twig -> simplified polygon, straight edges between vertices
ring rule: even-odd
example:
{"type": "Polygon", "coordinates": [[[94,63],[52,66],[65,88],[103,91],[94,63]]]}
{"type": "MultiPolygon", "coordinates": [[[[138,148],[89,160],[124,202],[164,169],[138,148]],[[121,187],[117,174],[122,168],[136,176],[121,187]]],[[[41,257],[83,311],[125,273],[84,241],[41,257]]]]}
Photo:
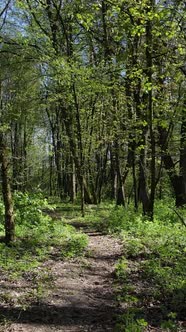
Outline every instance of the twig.
{"type": "Polygon", "coordinates": [[[179,218],[184,226],[186,227],[186,219],[175,209],[171,208],[176,214],[179,218]]]}

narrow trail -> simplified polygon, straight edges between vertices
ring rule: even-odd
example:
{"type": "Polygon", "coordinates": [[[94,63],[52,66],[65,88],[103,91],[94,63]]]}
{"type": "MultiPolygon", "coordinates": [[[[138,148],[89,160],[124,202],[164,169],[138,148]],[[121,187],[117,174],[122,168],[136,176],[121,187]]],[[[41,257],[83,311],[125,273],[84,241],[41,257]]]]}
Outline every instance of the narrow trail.
{"type": "MultiPolygon", "coordinates": [[[[113,284],[114,280],[114,267],[118,259],[121,255],[121,245],[118,240],[111,236],[84,229],[89,237],[89,245],[85,257],[74,259],[67,261],[55,260],[55,258],[48,260],[45,264],[51,272],[54,282],[54,287],[48,290],[47,296],[45,300],[26,309],[20,313],[18,321],[13,323],[3,330],[9,332],[48,332],[52,331],[77,332],[85,332],[92,331],[96,332],[109,331],[114,331],[116,315],[119,311],[118,305],[115,297],[113,284]]],[[[19,309],[15,307],[15,312],[10,314],[16,317],[19,309]]]]}

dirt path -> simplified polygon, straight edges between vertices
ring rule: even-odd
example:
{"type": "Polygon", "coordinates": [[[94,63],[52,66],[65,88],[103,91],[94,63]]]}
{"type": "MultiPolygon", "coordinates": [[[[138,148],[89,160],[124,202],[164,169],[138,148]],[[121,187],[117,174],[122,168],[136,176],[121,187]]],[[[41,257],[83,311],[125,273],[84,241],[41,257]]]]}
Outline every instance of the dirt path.
{"type": "Polygon", "coordinates": [[[47,267],[50,271],[53,278],[53,285],[55,286],[48,290],[46,299],[20,311],[20,307],[6,308],[6,316],[8,316],[8,310],[10,311],[9,316],[14,322],[6,327],[3,331],[12,332],[47,332],[51,331],[78,332],[95,331],[93,332],[113,331],[115,323],[115,316],[119,309],[115,300],[113,285],[113,278],[114,266],[121,254],[121,246],[115,238],[95,232],[88,232],[89,238],[89,244],[87,254],[82,258],[64,262],[62,261],[53,259],[46,262],[47,267]]]}

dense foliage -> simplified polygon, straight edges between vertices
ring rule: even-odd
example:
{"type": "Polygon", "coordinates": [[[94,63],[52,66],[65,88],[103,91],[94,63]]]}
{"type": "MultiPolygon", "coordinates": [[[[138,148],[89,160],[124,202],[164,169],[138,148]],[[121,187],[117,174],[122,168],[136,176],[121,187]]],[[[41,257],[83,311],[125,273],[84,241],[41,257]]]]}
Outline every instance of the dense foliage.
{"type": "MultiPolygon", "coordinates": [[[[35,1],[3,0],[0,9],[0,28],[1,46],[0,55],[1,77],[1,149],[5,164],[7,159],[11,159],[12,164],[10,168],[11,179],[10,183],[15,190],[43,190],[47,196],[52,195],[73,201],[78,196],[81,200],[82,215],[84,212],[84,203],[98,203],[105,198],[115,199],[117,204],[126,205],[128,200],[133,200],[135,209],[142,203],[144,213],[153,218],[154,204],[155,198],[160,198],[167,194],[174,197],[177,207],[186,204],[185,179],[186,159],[185,136],[185,6],[183,1],[115,1],[63,1],[57,0],[35,1]]],[[[13,230],[13,225],[9,225],[9,238],[13,230]]],[[[4,188],[6,200],[8,190],[4,188]]]]}
{"type": "Polygon", "coordinates": [[[186,9],[184,1],[126,0],[2,0],[0,6],[0,152],[1,174],[0,228],[2,239],[0,246],[1,272],[10,271],[10,277],[36,267],[56,250],[55,254],[63,258],[82,253],[87,244],[87,237],[62,222],[55,222],[48,216],[50,209],[47,199],[58,202],[79,204],[84,221],[91,222],[102,231],[119,234],[123,242],[124,257],[117,267],[117,276],[127,284],[118,296],[128,302],[128,311],[119,324],[119,328],[128,331],[142,331],[148,321],[149,307],[158,308],[168,328],[176,329],[176,320],[183,316],[185,309],[185,231],[186,177],[186,53],[186,9]],[[136,278],[143,284],[147,283],[147,293],[144,298],[130,283],[136,278]],[[101,213],[99,204],[105,201],[111,202],[112,209],[104,207],[101,213]],[[140,307],[144,308],[144,318],[138,312],[140,307]]]}

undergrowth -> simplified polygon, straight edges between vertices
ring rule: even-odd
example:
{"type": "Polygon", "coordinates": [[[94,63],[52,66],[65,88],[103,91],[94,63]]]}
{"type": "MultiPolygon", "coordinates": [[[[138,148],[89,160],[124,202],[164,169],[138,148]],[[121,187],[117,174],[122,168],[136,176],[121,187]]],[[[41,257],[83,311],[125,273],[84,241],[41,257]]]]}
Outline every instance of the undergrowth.
{"type": "MultiPolygon", "coordinates": [[[[110,204],[102,204],[98,206],[87,206],[85,218],[81,218],[77,212],[75,219],[82,223],[95,227],[98,231],[115,234],[120,237],[123,243],[123,257],[118,263],[116,267],[116,275],[118,282],[117,300],[125,307],[124,314],[120,317],[115,331],[139,332],[146,331],[152,326],[158,327],[163,331],[184,331],[180,326],[180,322],[185,320],[186,304],[186,229],[172,208],[175,202],[168,200],[156,201],[154,222],[149,221],[147,217],[142,216],[141,211],[135,213],[132,207],[128,206],[125,210],[123,207],[116,207],[110,204]]],[[[179,213],[186,216],[186,210],[182,209],[179,213]]]]}
{"type": "MultiPolygon", "coordinates": [[[[30,197],[30,195],[17,193],[15,197],[16,219],[16,241],[8,248],[4,243],[0,243],[0,274],[11,280],[30,275],[36,272],[36,287],[30,296],[39,299],[43,297],[44,280],[51,280],[49,271],[43,272],[44,279],[38,277],[37,269],[49,258],[58,260],[82,254],[87,245],[87,235],[76,231],[68,222],[95,228],[100,231],[115,234],[120,237],[123,244],[123,256],[119,261],[115,269],[117,298],[124,308],[124,313],[120,316],[115,331],[138,332],[147,331],[152,326],[163,331],[184,331],[181,325],[185,320],[186,304],[186,229],[172,208],[173,202],[167,200],[156,202],[154,222],[150,221],[139,212],[134,212],[132,207],[125,208],[111,205],[87,206],[85,219],[80,217],[80,209],[76,206],[60,204],[52,206],[41,196],[30,197]],[[53,209],[66,217],[65,223],[61,220],[55,221],[41,211],[53,209]]],[[[0,214],[1,220],[4,212],[3,206],[0,201],[0,214]]],[[[186,216],[186,210],[182,209],[179,214],[186,216]]],[[[1,236],[4,227],[2,222],[0,228],[1,236]]]]}
{"type": "MultiPolygon", "coordinates": [[[[16,239],[9,247],[2,242],[0,244],[0,272],[1,276],[0,285],[0,300],[2,308],[19,308],[20,313],[30,307],[44,303],[51,291],[55,291],[55,283],[54,276],[51,270],[49,262],[61,260],[83,255],[88,243],[88,239],[86,235],[80,232],[77,232],[75,228],[65,223],[63,219],[58,220],[54,220],[42,211],[55,209],[54,205],[51,207],[46,200],[40,195],[30,195],[27,193],[15,193],[15,210],[16,232],[16,239]]],[[[11,322],[7,315],[0,314],[0,331],[2,326],[3,331],[11,322]]],[[[4,209],[3,204],[0,203],[0,216],[1,220],[0,227],[0,236],[3,237],[4,233],[3,217],[4,209]]]]}
{"type": "MultiPolygon", "coordinates": [[[[81,256],[88,243],[87,236],[81,232],[77,232],[74,227],[65,224],[62,219],[57,221],[55,221],[50,217],[42,212],[43,208],[52,209],[56,206],[50,206],[47,201],[40,195],[30,195],[27,193],[18,193],[15,194],[15,208],[16,230],[16,241],[8,247],[4,243],[0,243],[0,270],[2,274],[8,272],[9,278],[22,275],[23,272],[30,271],[42,264],[45,260],[51,256],[55,259],[62,259],[66,257],[81,256]]],[[[4,228],[2,220],[0,230],[3,236],[4,228]]],[[[3,205],[0,205],[0,214],[3,214],[3,205]]]]}
{"type": "MultiPolygon", "coordinates": [[[[160,201],[156,202],[154,222],[150,221],[140,213],[134,213],[132,208],[125,209],[122,207],[113,207],[102,226],[103,221],[98,222],[97,228],[103,227],[104,231],[118,234],[123,243],[123,257],[118,263],[116,267],[116,275],[120,285],[118,293],[118,299],[126,308],[125,312],[120,318],[118,325],[118,331],[140,332],[146,330],[146,326],[151,324],[160,327],[165,331],[183,331],[177,322],[185,320],[186,304],[186,229],[181,222],[171,207],[173,206],[173,202],[160,201]]],[[[180,212],[184,217],[186,210],[182,209],[180,212]]]]}

